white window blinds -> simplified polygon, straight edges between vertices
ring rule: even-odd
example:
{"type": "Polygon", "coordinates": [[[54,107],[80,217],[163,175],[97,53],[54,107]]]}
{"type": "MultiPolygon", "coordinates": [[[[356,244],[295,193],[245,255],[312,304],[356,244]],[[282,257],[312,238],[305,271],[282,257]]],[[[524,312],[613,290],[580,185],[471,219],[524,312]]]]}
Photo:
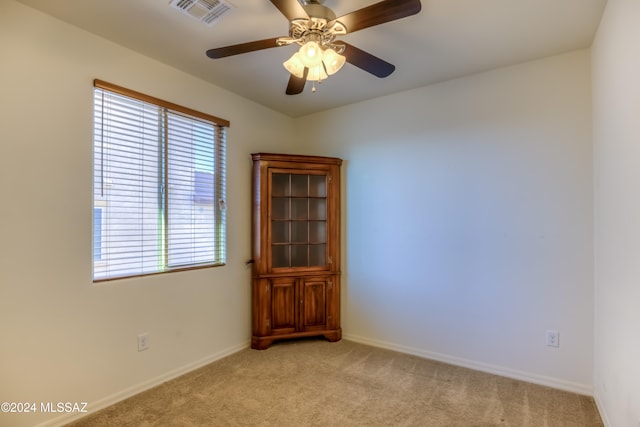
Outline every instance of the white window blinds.
{"type": "Polygon", "coordinates": [[[225,264],[225,149],[226,121],[97,80],[94,85],[94,180],[93,241],[93,277],[95,281],[225,264]]]}

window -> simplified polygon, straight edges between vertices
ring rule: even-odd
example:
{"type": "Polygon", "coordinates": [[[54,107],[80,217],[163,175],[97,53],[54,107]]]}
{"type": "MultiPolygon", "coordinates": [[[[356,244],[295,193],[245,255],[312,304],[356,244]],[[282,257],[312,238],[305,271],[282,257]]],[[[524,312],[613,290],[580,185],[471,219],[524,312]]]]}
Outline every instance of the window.
{"type": "Polygon", "coordinates": [[[225,144],[227,121],[104,82],[97,79],[94,83],[93,278],[96,281],[225,264],[225,144]]]}

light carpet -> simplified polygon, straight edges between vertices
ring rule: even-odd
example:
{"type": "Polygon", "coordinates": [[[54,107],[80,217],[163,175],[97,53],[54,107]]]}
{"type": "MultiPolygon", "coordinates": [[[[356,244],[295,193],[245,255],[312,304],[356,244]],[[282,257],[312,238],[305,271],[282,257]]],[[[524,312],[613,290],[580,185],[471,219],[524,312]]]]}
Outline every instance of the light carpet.
{"type": "Polygon", "coordinates": [[[335,343],[312,339],[308,340],[278,342],[265,351],[246,349],[83,418],[69,426],[365,426],[505,426],[586,427],[603,425],[593,400],[589,397],[437,362],[414,356],[343,340],[335,343]]]}

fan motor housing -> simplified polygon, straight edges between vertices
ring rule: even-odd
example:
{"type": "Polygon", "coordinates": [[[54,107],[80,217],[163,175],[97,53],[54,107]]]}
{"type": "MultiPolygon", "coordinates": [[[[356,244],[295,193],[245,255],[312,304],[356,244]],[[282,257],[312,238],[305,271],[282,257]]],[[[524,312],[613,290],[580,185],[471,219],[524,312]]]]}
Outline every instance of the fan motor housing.
{"type": "Polygon", "coordinates": [[[319,3],[308,3],[302,6],[306,12],[309,16],[309,17],[321,19],[325,19],[326,21],[330,21],[336,19],[336,15],[332,10],[325,6],[319,3]]]}

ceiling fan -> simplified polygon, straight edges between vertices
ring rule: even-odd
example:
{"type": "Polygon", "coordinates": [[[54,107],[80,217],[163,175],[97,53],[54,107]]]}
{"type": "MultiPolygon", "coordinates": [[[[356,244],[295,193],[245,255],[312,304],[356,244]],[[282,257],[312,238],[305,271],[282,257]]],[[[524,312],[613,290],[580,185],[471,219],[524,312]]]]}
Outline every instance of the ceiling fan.
{"type": "Polygon", "coordinates": [[[416,14],[421,10],[420,0],[384,0],[339,17],[330,9],[323,5],[323,0],[288,0],[269,0],[289,21],[289,35],[211,49],[206,52],[208,57],[216,59],[259,50],[288,45],[295,43],[302,47],[283,65],[291,74],[285,94],[292,95],[302,93],[307,80],[314,82],[313,91],[315,91],[315,81],[319,82],[338,71],[345,62],[349,63],[380,78],[386,77],[394,71],[396,66],[343,41],[337,41],[336,37],[416,14]]]}

